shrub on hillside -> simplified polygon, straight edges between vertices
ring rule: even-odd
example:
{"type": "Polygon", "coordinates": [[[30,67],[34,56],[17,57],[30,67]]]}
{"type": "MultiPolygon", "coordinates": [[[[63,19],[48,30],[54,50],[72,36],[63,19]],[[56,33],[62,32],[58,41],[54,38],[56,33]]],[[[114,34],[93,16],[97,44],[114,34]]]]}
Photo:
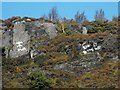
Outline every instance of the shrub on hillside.
{"type": "Polygon", "coordinates": [[[96,21],[98,22],[94,21],[96,22],[91,22],[89,26],[88,24],[88,33],[92,33],[103,32],[108,30],[112,30],[115,29],[115,26],[110,24],[111,23],[104,22],[100,22],[96,21]]]}
{"type": "Polygon", "coordinates": [[[30,76],[29,77],[28,86],[29,84],[30,88],[40,88],[38,89],[46,88],[50,88],[51,80],[52,79],[49,79],[45,76],[46,75],[41,72],[37,70],[37,71],[32,72],[30,76]]]}

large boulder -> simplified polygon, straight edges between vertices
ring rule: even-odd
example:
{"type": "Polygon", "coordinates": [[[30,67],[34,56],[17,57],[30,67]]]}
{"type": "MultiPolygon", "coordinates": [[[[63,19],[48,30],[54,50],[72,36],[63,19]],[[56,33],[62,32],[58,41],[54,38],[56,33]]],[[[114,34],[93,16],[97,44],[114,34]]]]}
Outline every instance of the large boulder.
{"type": "Polygon", "coordinates": [[[50,39],[55,38],[53,37],[57,36],[57,29],[56,31],[57,27],[57,26],[52,23],[45,23],[43,24],[45,28],[45,31],[48,35],[50,39]]]}
{"type": "Polygon", "coordinates": [[[13,31],[13,44],[12,42],[13,46],[13,47],[10,51],[10,57],[14,58],[17,57],[27,54],[28,54],[29,50],[29,42],[30,38],[27,31],[25,31],[25,26],[22,22],[18,22],[14,24],[13,31]]]}
{"type": "Polygon", "coordinates": [[[35,36],[39,37],[44,36],[46,36],[50,39],[55,38],[53,37],[57,36],[57,28],[58,28],[55,24],[51,23],[42,23],[39,21],[35,21],[29,24],[32,24],[32,27],[30,27],[32,31],[31,35],[32,34],[35,36]],[[33,33],[34,33],[35,34],[33,34],[33,33]]]}

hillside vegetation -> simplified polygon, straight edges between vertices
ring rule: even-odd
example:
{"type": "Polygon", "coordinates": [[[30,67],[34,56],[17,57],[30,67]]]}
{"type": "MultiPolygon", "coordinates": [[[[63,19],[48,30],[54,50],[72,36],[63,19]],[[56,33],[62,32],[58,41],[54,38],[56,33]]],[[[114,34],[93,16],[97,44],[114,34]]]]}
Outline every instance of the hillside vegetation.
{"type": "MultiPolygon", "coordinates": [[[[54,22],[42,19],[28,18],[21,18],[16,17],[20,21],[30,19],[30,21],[26,21],[26,25],[25,30],[29,32],[31,35],[30,40],[30,44],[28,40],[27,45],[28,43],[31,48],[33,45],[33,50],[37,52],[37,55],[34,56],[34,58],[30,58],[29,55],[25,55],[15,58],[6,58],[4,54],[2,53],[3,59],[2,57],[3,71],[3,87],[6,88],[119,88],[120,83],[119,78],[120,74],[119,65],[119,52],[120,54],[119,46],[118,42],[119,42],[120,37],[118,29],[118,21],[113,20],[111,21],[86,21],[82,22],[82,25],[86,27],[88,32],[86,33],[88,34],[82,34],[82,29],[78,29],[79,25],[75,20],[67,20],[54,22]],[[54,30],[49,31],[40,28],[48,27],[46,26],[49,25],[56,27],[57,26],[55,37],[51,38],[51,33],[48,32],[54,32],[54,30]],[[32,36],[31,31],[33,29],[37,31],[35,32],[40,31],[40,35],[36,34],[32,36]],[[64,24],[64,28],[63,30],[63,26],[64,24]],[[36,21],[38,22],[33,22],[36,21]],[[39,26],[41,27],[36,27],[39,26]]],[[[8,31],[10,28],[11,32],[14,28],[11,23],[13,18],[4,21],[1,21],[5,23],[9,29],[5,30],[8,31]]],[[[4,47],[1,47],[2,51],[4,50],[4,47]]]]}

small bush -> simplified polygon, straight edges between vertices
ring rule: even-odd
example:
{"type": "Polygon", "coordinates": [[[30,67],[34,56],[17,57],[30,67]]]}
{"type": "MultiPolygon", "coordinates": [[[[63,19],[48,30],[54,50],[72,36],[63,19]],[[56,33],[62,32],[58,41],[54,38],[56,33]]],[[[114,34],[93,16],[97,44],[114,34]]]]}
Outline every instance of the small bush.
{"type": "Polygon", "coordinates": [[[65,31],[66,35],[70,35],[71,34],[71,30],[67,30],[65,31]]]}
{"type": "Polygon", "coordinates": [[[65,30],[65,32],[62,32],[61,35],[67,36],[71,34],[72,34],[71,30],[65,30]]]}
{"type": "Polygon", "coordinates": [[[46,74],[44,74],[37,70],[37,71],[32,72],[32,73],[29,77],[30,81],[29,79],[28,86],[29,84],[30,88],[41,88],[39,89],[46,88],[50,88],[51,80],[52,79],[48,79],[45,75],[46,74]]]}
{"type": "Polygon", "coordinates": [[[88,28],[88,33],[95,33],[100,32],[104,32],[108,30],[111,30],[116,29],[115,26],[108,23],[102,22],[91,22],[88,28]]]}

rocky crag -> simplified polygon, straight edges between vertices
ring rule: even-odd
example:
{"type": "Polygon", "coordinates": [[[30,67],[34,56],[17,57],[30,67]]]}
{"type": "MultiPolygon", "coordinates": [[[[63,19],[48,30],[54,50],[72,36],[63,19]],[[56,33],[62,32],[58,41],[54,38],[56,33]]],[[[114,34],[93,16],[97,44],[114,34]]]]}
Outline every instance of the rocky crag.
{"type": "MultiPolygon", "coordinates": [[[[29,53],[32,59],[35,53],[30,53],[32,52],[36,52],[35,47],[39,47],[36,45],[46,43],[48,43],[44,41],[45,37],[47,42],[48,38],[49,40],[55,37],[59,34],[58,26],[49,21],[45,21],[44,19],[37,19],[25,17],[23,18],[17,17],[13,17],[5,21],[0,20],[2,21],[0,22],[1,28],[0,29],[1,42],[0,46],[3,50],[1,51],[4,56],[14,58],[21,56],[26,55],[29,53]],[[39,39],[41,38],[44,40],[40,40],[36,42],[33,42],[38,39],[39,39]]],[[[113,48],[114,42],[118,41],[117,40],[115,36],[116,35],[109,34],[111,35],[106,35],[104,39],[104,37],[97,38],[92,40],[87,40],[83,42],[78,43],[78,47],[82,53],[86,54],[88,52],[100,51],[103,47],[105,48],[109,48],[109,46],[113,48]],[[113,42],[113,44],[109,43],[112,42],[113,42]]],[[[79,30],[80,31],[76,33],[83,33],[81,34],[85,35],[87,34],[87,30],[84,26],[82,31],[81,28],[78,28],[79,30]]],[[[70,25],[69,28],[71,27],[72,28],[70,25]]],[[[76,28],[77,27],[73,28],[76,29],[76,28]]]]}
{"type": "MultiPolygon", "coordinates": [[[[13,17],[4,21],[2,19],[0,22],[0,52],[1,56],[7,59],[12,59],[24,57],[22,59],[28,61],[26,60],[30,60],[34,61],[35,65],[32,66],[33,69],[41,70],[44,73],[48,75],[48,77],[55,77],[61,79],[61,78],[66,80],[68,76],[59,76],[57,73],[58,71],[68,73],[77,76],[85,74],[85,73],[95,69],[99,69],[101,66],[102,62],[106,61],[106,60],[110,61],[114,61],[119,60],[118,55],[119,51],[118,50],[119,46],[118,45],[118,37],[117,30],[111,31],[109,30],[104,32],[92,33],[93,34],[89,33],[88,34],[89,30],[87,27],[83,26],[80,27],[76,25],[72,26],[73,25],[68,25],[65,29],[66,33],[61,33],[61,29],[58,24],[47,20],[45,20],[42,18],[38,19],[26,17],[22,18],[18,17],[13,17]],[[59,77],[56,76],[58,75],[59,77]]],[[[22,72],[21,73],[25,75],[31,74],[31,70],[27,69],[26,71],[22,72]]],[[[31,65],[27,67],[31,69],[31,67],[31,65]]],[[[19,58],[17,62],[19,62],[19,58]]]]}
{"type": "MultiPolygon", "coordinates": [[[[87,30],[86,27],[80,28],[78,28],[77,32],[73,32],[73,36],[59,36],[60,31],[57,25],[52,23],[52,22],[42,19],[37,19],[26,17],[22,18],[18,17],[14,17],[4,21],[1,20],[1,29],[0,31],[2,40],[1,47],[1,55],[5,56],[7,58],[15,58],[23,56],[25,56],[25,58],[29,58],[34,59],[35,57],[39,57],[41,55],[45,55],[49,52],[54,53],[54,52],[63,53],[67,53],[65,54],[69,57],[65,59],[71,58],[73,60],[79,60],[68,64],[64,63],[64,64],[57,65],[56,64],[55,69],[67,67],[69,70],[71,65],[76,67],[76,63],[80,66],[82,65],[86,67],[92,65],[87,65],[90,64],[97,64],[95,62],[101,60],[104,58],[100,55],[104,52],[107,52],[108,57],[113,58],[118,58],[117,55],[117,38],[116,34],[111,34],[113,33],[106,32],[99,34],[99,33],[95,35],[96,34],[90,35],[92,34],[87,34],[87,30]],[[82,58],[82,55],[87,55],[90,54],[89,56],[86,56],[87,58],[82,58]],[[86,64],[87,59],[89,63],[86,64]],[[91,61],[90,63],[89,60],[91,61]],[[94,62],[93,61],[92,63],[92,59],[94,62]],[[76,38],[75,36],[76,34],[76,38]]],[[[69,28],[71,28],[74,26],[69,26],[69,28]]],[[[76,31],[76,27],[72,28],[75,29],[76,31]]],[[[51,59],[50,63],[52,61],[51,59]]]]}
{"type": "MultiPolygon", "coordinates": [[[[27,18],[28,19],[23,18],[23,21],[20,17],[15,17],[10,19],[8,19],[8,22],[7,19],[5,23],[5,21],[1,21],[1,28],[0,32],[1,36],[1,46],[0,46],[2,50],[3,51],[1,51],[3,55],[7,58],[9,57],[10,58],[14,58],[25,55],[30,54],[31,58],[33,57],[33,52],[32,54],[33,50],[35,53],[35,49],[31,49],[34,48],[34,45],[38,45],[34,43],[31,43],[31,40],[34,38],[47,37],[45,38],[51,39],[55,37],[56,35],[57,37],[57,26],[55,24],[47,22],[43,23],[41,22],[44,20],[38,20],[40,19],[32,21],[31,19],[27,18]],[[21,19],[22,20],[19,20],[17,19],[21,19]],[[12,19],[14,20],[11,20],[12,19]]],[[[37,43],[39,44],[40,42],[37,43]]]]}

